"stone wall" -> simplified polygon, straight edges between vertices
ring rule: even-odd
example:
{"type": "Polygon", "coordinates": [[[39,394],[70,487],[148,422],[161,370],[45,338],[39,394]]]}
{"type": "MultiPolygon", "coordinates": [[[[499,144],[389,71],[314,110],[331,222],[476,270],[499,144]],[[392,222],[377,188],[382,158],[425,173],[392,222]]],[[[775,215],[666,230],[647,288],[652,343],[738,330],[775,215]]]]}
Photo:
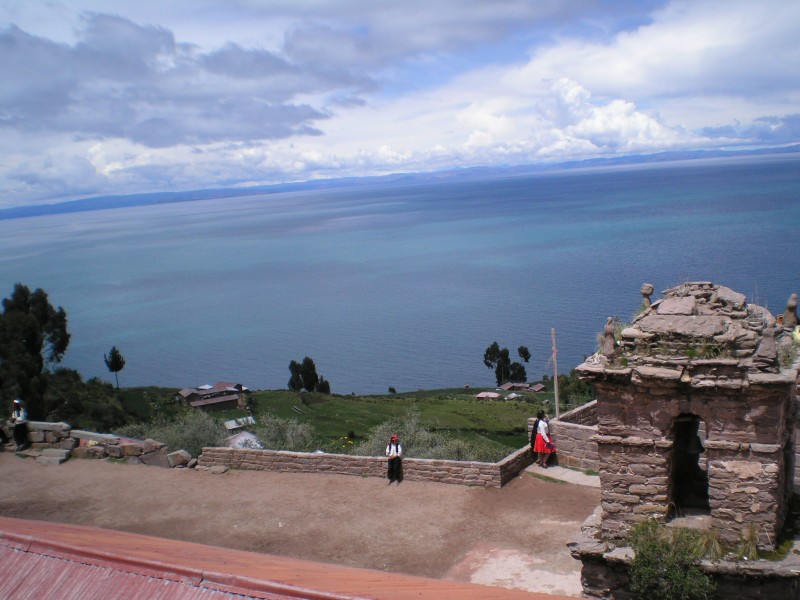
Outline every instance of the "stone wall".
{"type": "MultiPolygon", "coordinates": [[[[368,477],[386,477],[386,458],[336,454],[229,448],[204,448],[198,464],[203,467],[224,466],[234,469],[292,472],[318,472],[368,477]]],[[[533,463],[533,456],[529,446],[519,450],[497,463],[409,458],[403,458],[403,479],[414,481],[431,481],[450,484],[487,487],[501,487],[533,463]]]]}
{"type": "Polygon", "coordinates": [[[682,414],[696,415],[705,425],[705,460],[708,465],[708,489],[712,526],[720,531],[722,540],[732,542],[744,536],[746,527],[755,526],[759,533],[759,548],[770,548],[774,543],[788,508],[788,491],[794,486],[790,480],[794,473],[793,449],[788,436],[794,434],[794,400],[787,391],[795,377],[752,374],[745,394],[740,387],[710,387],[681,389],[681,382],[653,376],[652,368],[618,370],[619,377],[595,382],[598,397],[599,435],[595,438],[599,443],[601,498],[609,522],[602,532],[611,539],[620,539],[643,515],[665,521],[671,517],[673,448],[671,433],[676,418],[682,414]]]}
{"type": "MultiPolygon", "coordinates": [[[[784,559],[750,561],[742,560],[700,561],[699,566],[704,573],[712,577],[716,584],[714,600],[767,600],[800,598],[800,542],[796,541],[784,559]]],[[[584,596],[589,598],[621,600],[636,600],[637,596],[629,591],[629,566],[635,554],[630,547],[610,547],[598,540],[600,519],[599,510],[585,521],[578,539],[567,544],[573,556],[583,562],[581,574],[584,596]]]]}
{"type": "Polygon", "coordinates": [[[37,461],[46,464],[61,464],[71,457],[96,459],[111,458],[123,459],[132,464],[143,464],[166,467],[177,466],[177,461],[182,462],[183,456],[171,458],[171,454],[167,454],[164,444],[153,440],[142,441],[126,439],[115,435],[72,429],[69,424],[61,422],[53,423],[49,422],[27,421],[27,438],[31,448],[30,453],[35,456],[37,461]]]}
{"type": "MultiPolygon", "coordinates": [[[[556,441],[557,450],[555,462],[559,465],[587,470],[598,470],[598,446],[594,438],[597,433],[597,402],[593,401],[560,416],[559,419],[550,421],[550,431],[556,441]]],[[[528,419],[527,430],[530,438],[535,420],[533,417],[528,419]]]]}
{"type": "MultiPolygon", "coordinates": [[[[39,461],[59,465],[71,456],[79,458],[118,458],[134,464],[147,464],[168,467],[197,466],[202,468],[223,467],[240,469],[294,472],[321,472],[382,478],[386,476],[386,459],[381,457],[365,457],[348,455],[225,448],[204,448],[201,456],[194,460],[183,449],[168,453],[163,444],[153,440],[138,441],[121,438],[119,436],[71,429],[68,424],[29,421],[28,426],[28,438],[39,461]]],[[[530,448],[526,446],[496,463],[408,458],[403,459],[404,478],[413,481],[429,481],[468,486],[501,487],[516,477],[535,460],[530,448]]]]}
{"type": "Polygon", "coordinates": [[[576,408],[559,416],[558,422],[574,424],[593,427],[592,426],[596,427],[598,423],[597,401],[595,400],[576,408]]]}

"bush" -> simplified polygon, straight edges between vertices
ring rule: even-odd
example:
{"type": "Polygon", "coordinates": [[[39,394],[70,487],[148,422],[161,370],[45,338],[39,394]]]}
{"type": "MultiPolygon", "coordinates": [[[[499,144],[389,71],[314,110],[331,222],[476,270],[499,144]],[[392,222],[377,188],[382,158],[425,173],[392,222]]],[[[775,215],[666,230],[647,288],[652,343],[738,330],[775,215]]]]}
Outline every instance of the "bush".
{"type": "Polygon", "coordinates": [[[268,449],[304,452],[311,451],[316,448],[316,433],[312,425],[289,419],[282,419],[267,412],[259,418],[259,423],[250,430],[256,436],[263,447],[268,449]]]}
{"type": "Polygon", "coordinates": [[[398,434],[404,455],[408,457],[431,459],[495,462],[508,455],[513,449],[498,449],[489,443],[469,442],[454,438],[445,433],[431,431],[424,428],[420,422],[420,413],[418,409],[411,408],[403,417],[387,421],[373,429],[365,440],[354,449],[354,454],[362,456],[383,456],[391,434],[398,434]]]}
{"type": "Polygon", "coordinates": [[[694,565],[698,558],[698,550],[702,545],[698,533],[684,528],[668,529],[652,520],[648,520],[639,524],[634,528],[629,541],[635,552],[635,557],[630,566],[630,590],[639,597],[651,600],[712,600],[715,589],[715,582],[694,565]]]}
{"type": "Polygon", "coordinates": [[[191,409],[167,420],[162,417],[151,423],[140,423],[128,425],[118,429],[115,433],[122,436],[138,439],[145,439],[150,438],[165,444],[170,451],[185,450],[195,457],[200,455],[203,447],[216,447],[225,446],[227,434],[223,426],[202,410],[191,409]]]}

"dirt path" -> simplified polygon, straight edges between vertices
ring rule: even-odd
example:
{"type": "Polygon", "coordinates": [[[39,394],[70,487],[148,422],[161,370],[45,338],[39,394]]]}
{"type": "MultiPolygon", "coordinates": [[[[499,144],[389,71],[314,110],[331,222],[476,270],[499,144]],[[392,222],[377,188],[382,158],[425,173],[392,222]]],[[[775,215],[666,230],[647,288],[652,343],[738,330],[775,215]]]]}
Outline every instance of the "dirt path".
{"type": "Polygon", "coordinates": [[[564,545],[599,502],[598,489],[543,481],[525,473],[502,489],[469,488],[436,483],[407,481],[387,487],[386,480],[338,475],[232,471],[219,475],[185,469],[175,470],[75,459],[58,466],[45,466],[7,451],[0,454],[0,515],[11,517],[87,525],[263,553],[422,576],[572,595],[580,595],[579,562],[572,559],[564,545]]]}

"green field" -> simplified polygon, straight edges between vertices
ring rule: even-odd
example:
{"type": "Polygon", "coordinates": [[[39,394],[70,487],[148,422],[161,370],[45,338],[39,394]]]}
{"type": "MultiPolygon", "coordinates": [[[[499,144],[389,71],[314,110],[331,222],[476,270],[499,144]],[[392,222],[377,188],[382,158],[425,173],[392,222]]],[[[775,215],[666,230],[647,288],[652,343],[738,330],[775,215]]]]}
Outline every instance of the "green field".
{"type": "MultiPolygon", "coordinates": [[[[363,396],[349,395],[331,395],[283,390],[253,391],[252,413],[258,422],[259,415],[270,414],[283,419],[291,419],[312,425],[323,446],[344,436],[350,437],[356,444],[367,437],[372,429],[389,421],[401,419],[410,411],[418,411],[421,425],[428,430],[446,433],[455,438],[469,442],[482,441],[500,449],[517,449],[527,444],[527,419],[542,409],[552,414],[553,392],[547,391],[538,393],[526,392],[514,400],[479,400],[474,396],[483,390],[456,388],[393,394],[363,396]]],[[[175,390],[162,388],[129,388],[121,391],[126,410],[144,420],[157,414],[167,417],[182,409],[174,400],[175,390]]],[[[215,419],[222,421],[248,415],[244,410],[210,412],[215,419]]]]}

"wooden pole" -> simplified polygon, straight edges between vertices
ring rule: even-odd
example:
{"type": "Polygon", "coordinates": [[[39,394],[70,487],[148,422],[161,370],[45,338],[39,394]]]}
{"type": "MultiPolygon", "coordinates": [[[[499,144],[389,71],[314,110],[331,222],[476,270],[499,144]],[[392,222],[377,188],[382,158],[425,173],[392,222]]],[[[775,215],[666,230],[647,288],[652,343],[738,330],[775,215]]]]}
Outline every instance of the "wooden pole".
{"type": "Polygon", "coordinates": [[[555,412],[555,418],[558,419],[560,415],[559,395],[558,384],[557,354],[557,350],[555,332],[555,328],[551,328],[552,350],[552,354],[554,374],[553,378],[554,380],[554,390],[555,412]]]}

